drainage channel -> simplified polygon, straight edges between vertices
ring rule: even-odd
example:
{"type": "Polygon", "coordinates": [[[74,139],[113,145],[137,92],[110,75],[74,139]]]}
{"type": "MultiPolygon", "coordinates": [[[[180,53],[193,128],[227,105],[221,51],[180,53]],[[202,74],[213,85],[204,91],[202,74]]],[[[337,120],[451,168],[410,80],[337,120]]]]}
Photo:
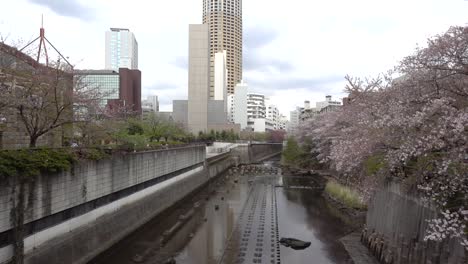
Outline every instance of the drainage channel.
{"type": "Polygon", "coordinates": [[[220,261],[221,264],[261,263],[280,264],[280,257],[278,219],[275,186],[278,180],[278,176],[274,175],[268,175],[266,176],[256,176],[251,182],[251,187],[250,196],[245,205],[242,212],[239,217],[237,224],[232,236],[229,240],[223,257],[220,261]]]}

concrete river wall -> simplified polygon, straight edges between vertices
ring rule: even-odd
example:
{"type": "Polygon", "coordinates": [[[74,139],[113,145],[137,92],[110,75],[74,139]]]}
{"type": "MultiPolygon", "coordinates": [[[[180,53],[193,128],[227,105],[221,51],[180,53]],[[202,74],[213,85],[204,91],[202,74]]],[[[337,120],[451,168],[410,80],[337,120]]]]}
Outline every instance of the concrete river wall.
{"type": "MultiPolygon", "coordinates": [[[[205,185],[208,181],[228,168],[250,158],[235,150],[206,159],[205,146],[192,146],[173,149],[115,155],[111,158],[98,161],[85,161],[75,165],[71,170],[51,175],[42,175],[26,186],[25,195],[24,255],[25,263],[85,263],[166,209],[170,207],[191,193],[205,185]]],[[[6,263],[13,257],[13,245],[14,239],[10,217],[13,201],[17,200],[18,187],[13,188],[9,181],[0,182],[0,264],[6,263]]],[[[271,147],[262,147],[256,158],[278,154],[278,147],[272,144],[271,147]]]]}
{"type": "Polygon", "coordinates": [[[408,264],[416,263],[427,264],[459,264],[466,263],[465,251],[457,239],[443,240],[439,242],[424,241],[429,220],[437,217],[436,211],[423,203],[420,198],[407,195],[400,183],[393,181],[389,181],[385,186],[376,192],[369,205],[366,223],[367,229],[364,230],[362,238],[381,263],[408,264]]]}

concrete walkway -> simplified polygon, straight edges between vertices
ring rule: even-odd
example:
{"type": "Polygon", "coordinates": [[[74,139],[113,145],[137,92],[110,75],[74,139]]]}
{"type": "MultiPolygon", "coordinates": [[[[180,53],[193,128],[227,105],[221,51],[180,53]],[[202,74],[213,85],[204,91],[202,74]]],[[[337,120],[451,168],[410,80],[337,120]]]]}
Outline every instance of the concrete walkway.
{"type": "Polygon", "coordinates": [[[345,248],[348,252],[351,258],[355,264],[378,264],[378,263],[377,259],[373,256],[371,254],[367,248],[361,243],[360,238],[360,233],[356,232],[354,232],[340,239],[345,248]]]}

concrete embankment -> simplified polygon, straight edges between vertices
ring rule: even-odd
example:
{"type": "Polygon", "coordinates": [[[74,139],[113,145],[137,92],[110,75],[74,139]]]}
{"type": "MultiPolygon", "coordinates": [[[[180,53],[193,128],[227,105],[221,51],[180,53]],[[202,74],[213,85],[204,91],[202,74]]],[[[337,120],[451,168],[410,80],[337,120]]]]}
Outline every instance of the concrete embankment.
{"type": "MultiPolygon", "coordinates": [[[[242,156],[227,153],[206,159],[205,146],[191,146],[182,148],[117,155],[105,160],[82,162],[74,165],[73,169],[52,175],[44,175],[35,179],[33,183],[27,185],[24,193],[26,202],[24,228],[24,253],[25,263],[85,263],[154,217],[159,213],[173,205],[231,166],[238,164],[242,156]]],[[[7,263],[13,255],[14,232],[10,215],[13,205],[12,201],[18,200],[17,186],[12,187],[10,182],[1,182],[0,187],[0,257],[0,263],[7,263]]],[[[270,155],[274,151],[266,151],[264,155],[270,155]]]]}
{"type": "Polygon", "coordinates": [[[463,264],[467,263],[467,256],[465,250],[457,238],[445,239],[438,241],[426,241],[424,239],[427,234],[428,221],[438,216],[436,210],[432,208],[419,197],[407,193],[401,183],[400,184],[397,179],[392,179],[384,183],[386,184],[376,191],[369,204],[368,209],[366,223],[367,228],[362,231],[361,238],[362,242],[365,244],[381,263],[394,263],[398,264],[413,263],[450,264],[463,264]]]}

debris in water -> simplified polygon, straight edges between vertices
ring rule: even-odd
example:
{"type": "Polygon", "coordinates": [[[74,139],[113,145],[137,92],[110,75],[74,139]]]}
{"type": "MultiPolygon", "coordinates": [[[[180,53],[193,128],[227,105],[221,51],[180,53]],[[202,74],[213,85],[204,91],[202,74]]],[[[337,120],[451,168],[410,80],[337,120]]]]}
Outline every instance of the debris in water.
{"type": "Polygon", "coordinates": [[[215,210],[218,210],[219,209],[219,205],[215,205],[215,210]]]}
{"type": "Polygon", "coordinates": [[[311,242],[307,242],[292,238],[281,238],[279,242],[284,246],[289,247],[296,250],[302,250],[310,246],[311,244],[311,242]]]}

